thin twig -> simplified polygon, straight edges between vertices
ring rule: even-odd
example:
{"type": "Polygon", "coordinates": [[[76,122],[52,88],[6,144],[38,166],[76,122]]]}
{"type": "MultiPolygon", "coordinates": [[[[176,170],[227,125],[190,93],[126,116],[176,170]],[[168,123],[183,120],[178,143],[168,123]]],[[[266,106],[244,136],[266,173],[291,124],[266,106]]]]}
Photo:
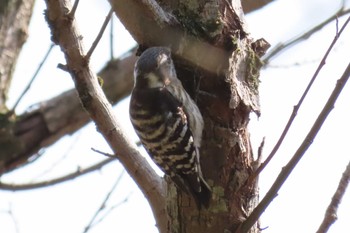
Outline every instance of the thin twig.
{"type": "Polygon", "coordinates": [[[110,60],[113,60],[114,58],[114,17],[112,16],[110,20],[111,24],[110,22],[110,60]]]}
{"type": "Polygon", "coordinates": [[[51,172],[58,166],[68,157],[70,153],[76,145],[81,135],[82,135],[80,130],[75,136],[66,150],[62,154],[56,161],[52,162],[52,164],[44,168],[46,169],[43,171],[34,178],[33,179],[32,181],[39,179],[47,174],[51,172]]]}
{"type": "Polygon", "coordinates": [[[84,233],[88,232],[93,225],[93,224],[95,220],[99,214],[106,206],[106,204],[109,199],[111,195],[119,184],[121,180],[121,179],[125,173],[125,170],[123,170],[118,177],[115,183],[112,187],[108,194],[107,194],[105,198],[101,204],[98,210],[97,210],[87,226],[85,228],[83,232],[84,233]]]}
{"type": "Polygon", "coordinates": [[[91,47],[84,58],[88,61],[90,58],[93,52],[97,46],[100,40],[101,39],[104,32],[111,18],[113,13],[113,9],[111,8],[107,16],[106,17],[104,22],[96,38],[91,47]]]}
{"type": "Polygon", "coordinates": [[[287,48],[292,46],[303,40],[307,39],[316,32],[322,29],[323,27],[332,22],[338,18],[350,13],[350,9],[346,9],[344,10],[342,6],[335,14],[321,23],[304,33],[281,44],[276,45],[275,47],[271,49],[269,53],[264,57],[263,61],[265,65],[268,64],[271,59],[276,56],[280,53],[287,48]]]}
{"type": "Polygon", "coordinates": [[[237,233],[246,233],[252,227],[269,205],[276,196],[281,187],[305,153],[313,141],[320,129],[322,125],[333,108],[336,101],[343,88],[348,80],[350,76],[350,63],[349,63],[342,76],[337,82],[337,84],[324,107],[307,135],[304,139],[302,143],[297,150],[292,158],[288,163],[282,170],[273,184],[265,196],[258,205],[253,211],[248,218],[244,221],[236,232],[237,233]]]}
{"type": "Polygon", "coordinates": [[[8,210],[5,210],[1,211],[0,209],[0,213],[3,213],[9,215],[9,216],[11,219],[13,223],[14,227],[16,233],[19,233],[20,232],[17,219],[14,214],[12,209],[12,205],[10,202],[8,210]]]}
{"type": "Polygon", "coordinates": [[[68,65],[61,64],[63,63],[58,63],[57,66],[57,68],[62,70],[66,72],[70,71],[69,70],[67,66],[68,65]]]}
{"type": "Polygon", "coordinates": [[[272,150],[269,155],[266,159],[261,165],[249,178],[247,182],[248,186],[251,184],[272,159],[278,150],[289,130],[297,114],[299,109],[303,102],[311,87],[318,75],[321,70],[326,63],[326,59],[327,59],[330,52],[333,48],[335,44],[346,27],[350,20],[350,16],[342,27],[340,31],[337,33],[326,52],[315,72],[304,92],[301,97],[297,105],[294,106],[293,110],[289,119],[280,137],[272,150]]]}
{"type": "Polygon", "coordinates": [[[258,167],[260,167],[262,161],[263,155],[263,151],[265,144],[265,138],[264,136],[261,142],[259,147],[258,148],[258,154],[257,159],[253,162],[255,162],[255,168],[254,166],[255,171],[258,167]]]}
{"type": "Polygon", "coordinates": [[[114,154],[110,154],[99,150],[94,148],[91,148],[91,150],[99,154],[101,154],[107,157],[112,158],[116,158],[118,157],[114,154]]]}
{"type": "Polygon", "coordinates": [[[100,218],[95,221],[91,227],[94,227],[95,226],[104,220],[112,211],[128,201],[131,195],[131,193],[129,193],[123,200],[114,205],[104,212],[104,213],[100,218]]]}
{"type": "Polygon", "coordinates": [[[109,158],[107,159],[102,161],[89,167],[83,169],[79,169],[75,172],[60,177],[45,181],[35,183],[23,184],[12,184],[4,183],[0,182],[0,190],[17,191],[21,191],[33,189],[42,188],[54,185],[70,180],[80,177],[88,173],[93,172],[100,169],[107,164],[111,162],[116,161],[116,159],[109,158]]]}
{"type": "Polygon", "coordinates": [[[79,2],[79,0],[75,0],[74,4],[69,14],[69,15],[72,19],[75,15],[79,2]]]}
{"type": "Polygon", "coordinates": [[[32,84],[39,73],[42,67],[46,61],[54,46],[54,44],[51,44],[44,57],[36,70],[27,86],[12,108],[12,110],[10,112],[14,113],[16,108],[22,99],[29,90],[32,84]]]}
{"type": "Polygon", "coordinates": [[[316,233],[327,233],[330,227],[337,219],[337,211],[343,197],[349,184],[350,180],[350,162],[349,162],[343,174],[335,193],[334,194],[332,198],[332,200],[327,209],[322,223],[316,233]]]}

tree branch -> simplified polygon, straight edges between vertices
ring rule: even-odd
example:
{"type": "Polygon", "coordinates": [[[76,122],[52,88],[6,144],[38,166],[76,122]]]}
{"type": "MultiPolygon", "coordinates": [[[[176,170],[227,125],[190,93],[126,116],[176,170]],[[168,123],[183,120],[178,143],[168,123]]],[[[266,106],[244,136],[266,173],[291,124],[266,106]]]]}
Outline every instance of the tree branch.
{"type": "Polygon", "coordinates": [[[110,104],[107,100],[99,84],[96,76],[91,70],[88,63],[84,58],[85,53],[80,34],[77,29],[74,19],[69,19],[67,9],[71,9],[69,1],[63,0],[58,1],[46,1],[47,9],[46,18],[52,33],[53,41],[60,45],[62,51],[64,52],[67,63],[67,67],[74,81],[78,94],[85,109],[96,124],[98,130],[104,137],[112,149],[114,153],[119,155],[119,159],[131,177],[132,177],[148,200],[155,216],[157,223],[164,224],[159,226],[160,230],[166,230],[165,199],[165,193],[163,181],[155,172],[139,152],[136,146],[122,128],[114,115],[110,104]]]}
{"type": "Polygon", "coordinates": [[[307,39],[315,33],[323,28],[323,27],[337,19],[339,17],[341,17],[349,13],[350,13],[350,9],[344,9],[342,6],[334,15],[319,24],[312,28],[308,31],[302,34],[283,43],[276,45],[274,48],[270,49],[266,56],[264,57],[263,61],[265,65],[268,64],[271,59],[279,54],[286,49],[297,44],[297,43],[307,39]]]}
{"type": "Polygon", "coordinates": [[[254,180],[262,171],[268,164],[272,159],[278,150],[289,130],[294,120],[297,115],[298,111],[302,104],[306,96],[311,88],[319,73],[325,64],[329,54],[338,40],[342,33],[345,29],[350,20],[350,16],[339,31],[337,31],[335,36],[333,40],[324,55],[320,63],[306,88],[297,104],[294,107],[290,117],[280,137],[272,150],[266,159],[258,168],[247,181],[248,184],[254,182],[254,180]]]}
{"type": "Polygon", "coordinates": [[[213,32],[217,37],[205,40],[194,36],[187,32],[174,16],[162,9],[155,0],[147,0],[143,1],[135,0],[109,0],[117,16],[133,37],[139,44],[145,47],[156,46],[164,46],[171,47],[173,55],[184,60],[193,65],[214,74],[223,73],[228,69],[228,63],[230,56],[229,50],[232,49],[232,38],[236,37],[235,33],[240,32],[239,37],[245,37],[247,34],[244,27],[244,23],[239,20],[240,19],[237,12],[233,10],[229,3],[224,2],[225,6],[225,18],[219,18],[220,22],[217,31],[213,32]],[[216,45],[214,46],[207,41],[214,40],[217,42],[210,42],[216,45]],[[210,58],[207,54],[211,54],[210,58]],[[206,57],[206,59],[201,58],[206,57]]]}
{"type": "Polygon", "coordinates": [[[109,192],[108,193],[103,201],[100,206],[98,210],[97,210],[92,218],[88,224],[84,229],[83,233],[86,233],[94,226],[95,220],[101,211],[106,208],[107,201],[108,201],[111,195],[117,187],[118,186],[120,182],[122,177],[123,177],[124,173],[125,170],[123,170],[118,177],[116,181],[109,192]]]}
{"type": "Polygon", "coordinates": [[[105,30],[109,22],[110,21],[113,14],[113,10],[111,8],[109,12],[107,15],[99,32],[91,47],[88,51],[86,55],[85,54],[85,59],[89,60],[93,52],[97,46],[99,42],[102,37],[105,30]]]}
{"type": "Polygon", "coordinates": [[[350,74],[350,63],[349,63],[342,76],[338,81],[333,91],[328,100],[309,132],[300,146],[292,158],[288,163],[282,170],[273,184],[265,196],[247,219],[243,223],[240,227],[235,233],[246,233],[253,225],[258,219],[275,197],[276,197],[279,190],[282,186],[297,164],[303,156],[311,144],[331,111],[334,107],[334,105],[338,97],[349,78],[350,74]]]}
{"type": "Polygon", "coordinates": [[[30,81],[20,96],[17,100],[12,108],[12,110],[7,115],[12,114],[14,113],[16,108],[22,99],[29,90],[30,89],[32,84],[39,73],[42,67],[45,63],[52,50],[54,46],[54,44],[51,44],[44,57],[37,68],[30,81]]]}
{"type": "Polygon", "coordinates": [[[11,184],[0,182],[0,190],[17,191],[23,191],[32,189],[43,188],[54,185],[59,184],[66,181],[75,179],[84,175],[95,171],[98,170],[107,164],[111,162],[117,160],[114,158],[110,158],[102,161],[89,167],[85,168],[84,169],[80,168],[75,172],[54,179],[48,180],[41,182],[25,184],[11,184]]]}
{"type": "Polygon", "coordinates": [[[327,233],[330,227],[337,219],[337,211],[342,199],[349,184],[350,180],[350,162],[349,162],[343,174],[336,191],[333,196],[332,200],[327,209],[322,223],[316,233],[327,233]]]}
{"type": "MultiPolygon", "coordinates": [[[[0,174],[10,171],[28,162],[29,159],[41,149],[54,143],[64,135],[71,134],[82,127],[90,121],[88,116],[82,107],[76,94],[75,88],[65,92],[49,100],[36,104],[35,108],[31,108],[22,115],[17,116],[15,123],[10,124],[11,128],[6,132],[0,131],[0,139],[7,138],[11,138],[12,143],[9,142],[10,139],[4,142],[0,141],[0,174]],[[9,151],[11,147],[13,150],[9,151]]],[[[120,101],[130,93],[133,85],[133,69],[136,58],[132,51],[127,53],[123,59],[114,60],[109,62],[98,74],[104,81],[103,89],[110,102],[114,104],[120,101]]]]}

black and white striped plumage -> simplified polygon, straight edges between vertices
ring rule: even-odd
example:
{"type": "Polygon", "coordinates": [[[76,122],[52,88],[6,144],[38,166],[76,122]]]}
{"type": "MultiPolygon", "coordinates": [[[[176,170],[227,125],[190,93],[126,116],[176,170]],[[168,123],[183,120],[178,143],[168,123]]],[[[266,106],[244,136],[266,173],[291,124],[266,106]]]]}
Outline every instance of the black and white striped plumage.
{"type": "Polygon", "coordinates": [[[209,205],[211,194],[210,188],[203,178],[200,167],[199,156],[199,149],[201,141],[203,126],[203,121],[202,116],[197,106],[185,90],[176,75],[176,73],[169,49],[162,47],[153,47],[145,50],[136,63],[134,72],[135,80],[135,85],[131,96],[130,107],[130,118],[136,132],[145,148],[148,152],[152,159],[161,169],[165,174],[169,175],[179,188],[188,193],[192,194],[196,200],[197,204],[207,206],[209,205]]]}

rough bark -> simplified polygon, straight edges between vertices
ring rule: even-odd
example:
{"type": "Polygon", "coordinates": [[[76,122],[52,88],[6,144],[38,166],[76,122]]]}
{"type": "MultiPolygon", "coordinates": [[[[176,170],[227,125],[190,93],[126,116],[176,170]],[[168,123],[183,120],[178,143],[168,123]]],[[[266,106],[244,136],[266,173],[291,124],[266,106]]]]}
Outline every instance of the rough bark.
{"type": "Polygon", "coordinates": [[[28,34],[28,28],[35,0],[0,0],[0,113],[6,112],[6,107],[5,105],[7,97],[8,90],[10,86],[11,81],[16,62],[22,47],[27,38],[28,34]]]}
{"type": "MultiPolygon", "coordinates": [[[[0,174],[9,171],[26,164],[26,162],[42,149],[52,144],[65,135],[73,133],[91,120],[82,107],[75,89],[72,89],[63,93],[56,97],[46,101],[37,104],[36,107],[21,115],[11,119],[1,126],[3,130],[0,133],[0,174]]],[[[105,68],[100,71],[98,75],[103,79],[103,89],[108,99],[112,103],[116,103],[128,95],[132,89],[133,83],[133,69],[136,58],[133,53],[121,60],[115,60],[108,63],[105,68]]]]}
{"type": "MultiPolygon", "coordinates": [[[[201,161],[204,175],[213,188],[213,198],[210,208],[198,211],[193,200],[176,189],[171,182],[168,182],[168,230],[160,232],[234,232],[241,222],[245,220],[256,204],[258,199],[258,193],[256,183],[249,187],[244,186],[245,181],[253,171],[255,166],[247,127],[250,112],[259,113],[258,84],[259,69],[261,65],[258,55],[264,52],[266,48],[263,44],[256,43],[248,36],[242,10],[239,2],[235,1],[231,4],[227,1],[187,1],[183,0],[165,1],[110,0],[114,10],[119,18],[136,40],[141,46],[141,50],[145,47],[162,45],[171,47],[173,53],[178,75],[187,90],[197,101],[205,120],[205,127],[201,153],[201,161]]],[[[260,232],[256,226],[249,232],[260,232]]]]}

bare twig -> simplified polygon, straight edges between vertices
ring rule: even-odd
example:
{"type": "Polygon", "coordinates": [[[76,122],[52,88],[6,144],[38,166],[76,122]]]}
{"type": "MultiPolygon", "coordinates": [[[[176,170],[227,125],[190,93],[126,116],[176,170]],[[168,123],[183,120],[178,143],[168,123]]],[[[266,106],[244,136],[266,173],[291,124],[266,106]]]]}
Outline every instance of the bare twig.
{"type": "Polygon", "coordinates": [[[332,200],[327,209],[322,223],[316,233],[327,233],[330,227],[337,219],[337,211],[342,199],[349,184],[350,180],[350,162],[349,162],[343,174],[336,191],[333,196],[332,200]]]}
{"type": "Polygon", "coordinates": [[[13,223],[14,227],[16,233],[19,233],[20,232],[17,219],[14,214],[12,209],[12,205],[10,202],[8,210],[6,210],[0,211],[0,213],[3,213],[9,215],[9,216],[11,219],[13,223]]]}
{"type": "Polygon", "coordinates": [[[32,181],[36,180],[41,177],[42,177],[48,173],[51,172],[68,157],[69,154],[76,145],[81,135],[80,131],[79,133],[75,134],[75,136],[66,150],[62,153],[62,157],[61,155],[58,160],[52,162],[50,166],[45,167],[45,170],[43,171],[34,178],[33,179],[32,181]]]}
{"type": "Polygon", "coordinates": [[[97,219],[91,227],[94,227],[95,226],[104,220],[112,211],[128,201],[130,196],[131,196],[131,193],[129,193],[124,199],[119,202],[115,204],[104,212],[100,217],[101,218],[97,219]]]}
{"type": "Polygon", "coordinates": [[[350,13],[350,9],[344,9],[342,6],[335,14],[318,25],[312,28],[308,31],[304,33],[281,44],[279,44],[270,50],[266,56],[264,57],[263,61],[265,65],[268,64],[271,59],[276,56],[287,48],[292,46],[303,40],[306,40],[316,32],[322,29],[323,27],[337,19],[339,17],[341,17],[349,13],[350,13]]]}
{"type": "Polygon", "coordinates": [[[115,17],[111,16],[110,25],[110,39],[109,37],[110,41],[110,60],[113,60],[114,58],[114,18],[115,17]]]}
{"type": "Polygon", "coordinates": [[[282,170],[273,184],[265,196],[258,205],[253,211],[248,218],[244,221],[236,232],[237,233],[246,233],[255,223],[268,206],[276,196],[279,190],[282,186],[297,164],[312,143],[322,125],[333,108],[336,101],[338,97],[349,78],[350,74],[350,63],[349,63],[342,76],[337,82],[337,84],[324,107],[307,135],[300,146],[297,150],[292,158],[288,163],[282,170]]]}
{"type": "MultiPolygon", "coordinates": [[[[188,33],[185,33],[184,29],[174,16],[162,8],[156,1],[152,0],[138,1],[140,0],[109,0],[118,18],[132,36],[136,42],[147,47],[152,46],[166,46],[172,48],[172,54],[190,63],[199,68],[214,74],[226,74],[231,53],[218,44],[214,46],[188,33]],[[210,58],[206,55],[211,54],[210,58]]],[[[244,29],[243,22],[241,22],[234,26],[244,34],[246,33],[244,29]]]]}
{"type": "Polygon", "coordinates": [[[75,15],[77,8],[79,4],[79,0],[75,0],[74,3],[74,4],[69,14],[69,15],[72,19],[75,15]]]}
{"type": "Polygon", "coordinates": [[[43,59],[36,70],[30,81],[21,95],[16,102],[12,108],[11,112],[14,113],[16,108],[22,99],[29,90],[32,84],[39,73],[42,67],[46,61],[54,46],[54,44],[51,44],[43,59]]]}
{"type": "Polygon", "coordinates": [[[88,52],[85,56],[85,59],[88,60],[89,60],[93,52],[97,46],[100,40],[101,39],[104,32],[111,18],[113,13],[113,9],[111,8],[107,16],[106,17],[104,22],[96,38],[88,52]]]}
{"type": "Polygon", "coordinates": [[[0,190],[17,191],[23,191],[27,190],[32,189],[42,188],[54,185],[70,180],[80,177],[88,173],[93,172],[100,169],[107,164],[113,161],[118,161],[115,159],[109,158],[107,159],[102,161],[89,167],[83,169],[79,169],[75,172],[60,177],[45,181],[35,183],[23,184],[9,184],[0,182],[0,190]]]}
{"type": "Polygon", "coordinates": [[[298,103],[294,107],[290,117],[280,137],[272,150],[269,155],[266,159],[261,165],[249,178],[247,182],[249,186],[256,178],[272,159],[278,150],[289,130],[297,114],[299,109],[303,102],[310,89],[318,75],[321,70],[326,63],[326,59],[327,59],[330,52],[346,27],[350,20],[350,16],[342,27],[340,31],[336,34],[334,38],[326,52],[315,72],[304,92],[301,97],[298,103]]]}
{"type": "Polygon", "coordinates": [[[265,144],[265,138],[264,136],[258,148],[258,153],[257,158],[254,162],[255,164],[254,168],[255,170],[259,168],[261,164],[263,157],[263,151],[265,144]]]}
{"type": "Polygon", "coordinates": [[[99,214],[106,206],[106,204],[109,199],[111,195],[119,184],[125,172],[125,170],[123,170],[118,177],[115,183],[112,187],[108,194],[107,194],[105,198],[101,204],[98,210],[97,210],[92,218],[88,224],[85,228],[83,232],[84,233],[88,232],[90,229],[94,224],[95,220],[99,214]]]}
{"type": "Polygon", "coordinates": [[[101,154],[107,157],[113,158],[117,158],[117,156],[116,155],[107,153],[94,148],[91,148],[91,150],[99,154],[101,154]]]}

